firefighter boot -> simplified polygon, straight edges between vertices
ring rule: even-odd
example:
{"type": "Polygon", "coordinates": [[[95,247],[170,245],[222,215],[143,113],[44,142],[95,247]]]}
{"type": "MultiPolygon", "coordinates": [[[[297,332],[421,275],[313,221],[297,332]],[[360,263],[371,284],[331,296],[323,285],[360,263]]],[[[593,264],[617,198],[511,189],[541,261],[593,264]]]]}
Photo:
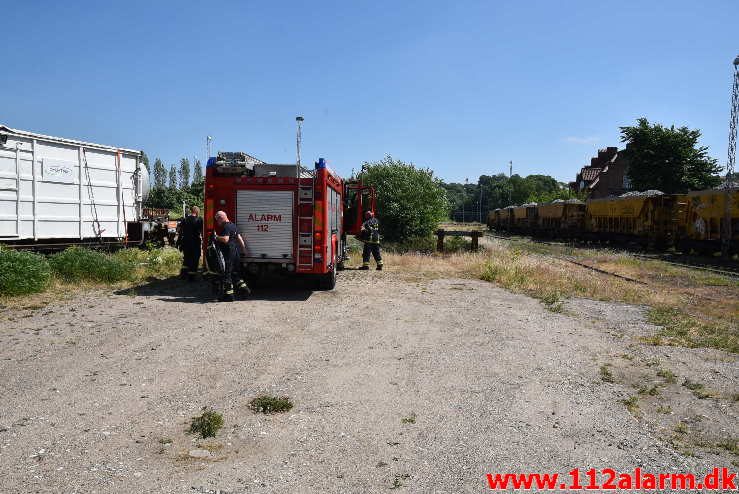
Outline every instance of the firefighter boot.
{"type": "Polygon", "coordinates": [[[244,280],[239,280],[237,287],[238,294],[240,299],[246,299],[250,294],[251,296],[251,291],[248,286],[244,280]]]}
{"type": "Polygon", "coordinates": [[[233,285],[229,283],[225,284],[224,285],[224,290],[223,294],[219,299],[219,301],[224,302],[231,302],[235,301],[233,285]]]}
{"type": "Polygon", "coordinates": [[[377,264],[376,270],[378,271],[382,271],[383,269],[383,265],[381,262],[377,264]]]}

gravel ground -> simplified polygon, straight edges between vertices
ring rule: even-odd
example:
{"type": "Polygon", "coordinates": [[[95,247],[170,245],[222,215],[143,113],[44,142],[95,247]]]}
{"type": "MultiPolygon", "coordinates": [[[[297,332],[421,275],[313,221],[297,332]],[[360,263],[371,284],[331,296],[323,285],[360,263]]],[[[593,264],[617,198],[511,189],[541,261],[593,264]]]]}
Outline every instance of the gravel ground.
{"type": "MultiPolygon", "coordinates": [[[[634,345],[634,335],[651,333],[638,308],[574,300],[563,314],[550,313],[538,301],[474,280],[443,279],[409,282],[390,272],[345,271],[333,292],[267,289],[256,291],[252,301],[224,304],[208,303],[206,287],[167,280],[140,287],[134,295],[105,292],[87,293],[36,311],[8,311],[0,323],[0,484],[3,492],[272,492],[384,492],[392,488],[402,492],[484,492],[486,472],[566,472],[576,467],[705,472],[711,466],[730,466],[731,456],[719,452],[685,456],[666,443],[658,423],[635,418],[619,400],[634,393],[626,384],[602,382],[598,368],[630,352],[637,359],[678,357],[671,366],[718,377],[710,383],[726,393],[739,382],[736,359],[720,352],[634,345]],[[201,441],[185,433],[190,418],[207,405],[224,413],[225,426],[215,439],[201,441]],[[288,413],[268,416],[253,413],[248,400],[264,392],[291,397],[296,406],[288,413]]],[[[737,437],[737,403],[722,404],[721,427],[737,437]]]]}

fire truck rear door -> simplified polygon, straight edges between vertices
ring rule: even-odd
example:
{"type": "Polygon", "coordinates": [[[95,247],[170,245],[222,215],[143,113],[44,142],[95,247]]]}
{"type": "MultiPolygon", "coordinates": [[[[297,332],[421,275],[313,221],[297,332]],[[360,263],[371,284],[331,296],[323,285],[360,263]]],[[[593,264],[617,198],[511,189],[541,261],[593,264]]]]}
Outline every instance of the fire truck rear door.
{"type": "Polygon", "coordinates": [[[237,217],[236,222],[245,238],[249,258],[258,260],[289,261],[293,260],[293,191],[239,190],[237,194],[237,217]]]}

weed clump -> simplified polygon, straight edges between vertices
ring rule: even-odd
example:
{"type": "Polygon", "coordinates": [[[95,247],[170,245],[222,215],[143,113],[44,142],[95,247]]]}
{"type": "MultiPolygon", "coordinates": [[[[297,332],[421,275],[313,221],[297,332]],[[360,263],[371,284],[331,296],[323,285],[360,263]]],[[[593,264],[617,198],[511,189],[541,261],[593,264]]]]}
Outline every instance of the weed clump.
{"type": "Polygon", "coordinates": [[[614,383],[615,379],[612,373],[608,367],[607,365],[601,365],[600,370],[600,376],[602,381],[605,382],[610,383],[614,383]]]}
{"type": "Polygon", "coordinates": [[[671,370],[662,368],[657,371],[656,375],[664,379],[666,383],[671,384],[675,383],[676,381],[676,376],[671,370]]]}
{"type": "Polygon", "coordinates": [[[629,412],[633,415],[637,415],[639,411],[639,396],[631,396],[630,398],[622,400],[622,402],[626,407],[629,412]]]}
{"type": "Polygon", "coordinates": [[[287,397],[280,397],[265,395],[260,395],[250,401],[249,405],[252,410],[258,413],[270,414],[274,413],[287,412],[293,408],[293,402],[287,397]]]}
{"type": "Polygon", "coordinates": [[[215,437],[217,433],[221,428],[223,424],[223,418],[221,414],[207,407],[203,407],[203,412],[200,416],[193,417],[190,427],[189,432],[193,434],[199,434],[202,438],[215,437]]]}
{"type": "Polygon", "coordinates": [[[20,295],[41,292],[46,288],[51,278],[51,270],[48,262],[42,255],[0,248],[0,295],[20,295]]]}

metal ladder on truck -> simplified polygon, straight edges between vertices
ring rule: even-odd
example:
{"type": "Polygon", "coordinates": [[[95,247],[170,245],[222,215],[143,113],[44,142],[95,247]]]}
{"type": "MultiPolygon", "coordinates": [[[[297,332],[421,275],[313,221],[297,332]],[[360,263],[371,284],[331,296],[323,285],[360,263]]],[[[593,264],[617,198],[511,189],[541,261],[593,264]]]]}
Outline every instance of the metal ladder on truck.
{"type": "Polygon", "coordinates": [[[298,227],[298,250],[296,264],[296,272],[303,272],[309,271],[313,270],[314,224],[315,199],[314,195],[315,185],[315,171],[298,166],[298,227]],[[309,211],[308,215],[305,214],[309,211]]]}

